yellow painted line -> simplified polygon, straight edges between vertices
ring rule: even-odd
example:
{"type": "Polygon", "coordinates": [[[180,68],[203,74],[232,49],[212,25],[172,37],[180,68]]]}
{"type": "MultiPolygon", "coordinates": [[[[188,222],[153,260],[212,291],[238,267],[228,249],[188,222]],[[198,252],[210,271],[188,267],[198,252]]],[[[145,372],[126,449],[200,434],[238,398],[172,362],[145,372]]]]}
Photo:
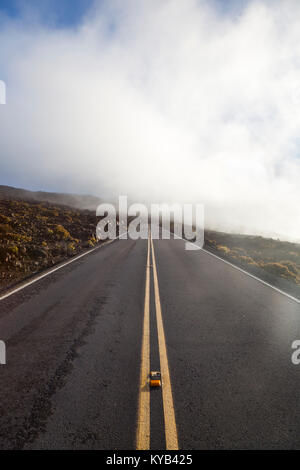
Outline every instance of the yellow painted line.
{"type": "Polygon", "coordinates": [[[144,309],[144,316],[141,361],[140,377],[139,400],[138,417],[136,441],[136,450],[146,450],[150,449],[150,390],[148,380],[150,369],[150,289],[150,239],[148,238],[147,256],[146,277],[144,309]]]}
{"type": "Polygon", "coordinates": [[[156,264],[154,250],[153,241],[151,237],[152,256],[154,287],[155,301],[158,336],[160,363],[162,379],[162,391],[164,415],[165,430],[166,446],[166,450],[178,450],[178,439],[175,415],[172,392],[169,368],[167,354],[166,344],[163,324],[161,306],[159,288],[156,264]]]}

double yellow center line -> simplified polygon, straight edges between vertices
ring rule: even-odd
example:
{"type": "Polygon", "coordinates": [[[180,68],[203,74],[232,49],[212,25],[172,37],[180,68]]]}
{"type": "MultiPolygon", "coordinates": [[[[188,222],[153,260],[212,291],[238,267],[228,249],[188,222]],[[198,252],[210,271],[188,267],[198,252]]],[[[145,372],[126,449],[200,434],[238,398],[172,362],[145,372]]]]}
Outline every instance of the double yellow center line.
{"type": "Polygon", "coordinates": [[[178,450],[178,440],[173,399],[172,392],[164,331],[160,298],[157,272],[153,241],[149,231],[147,257],[144,314],[141,363],[138,417],[136,443],[137,450],[146,450],[150,449],[150,389],[149,384],[150,362],[150,267],[150,251],[152,256],[153,277],[156,315],[161,373],[162,377],[162,391],[166,447],[167,450],[178,450]]]}

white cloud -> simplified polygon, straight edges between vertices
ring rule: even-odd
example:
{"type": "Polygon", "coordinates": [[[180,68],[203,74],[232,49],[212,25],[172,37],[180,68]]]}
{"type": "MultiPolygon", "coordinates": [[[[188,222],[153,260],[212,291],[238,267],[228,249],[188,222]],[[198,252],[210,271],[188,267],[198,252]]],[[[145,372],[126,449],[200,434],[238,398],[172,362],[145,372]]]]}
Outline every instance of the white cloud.
{"type": "Polygon", "coordinates": [[[7,106],[0,108],[1,174],[13,174],[23,185],[92,193],[107,197],[118,194],[127,194],[135,200],[203,202],[207,205],[207,220],[210,226],[227,230],[232,229],[255,233],[277,233],[300,240],[300,219],[298,206],[300,199],[300,5],[298,0],[251,1],[240,16],[221,15],[209,2],[193,0],[153,0],[149,2],[112,0],[104,6],[96,6],[77,29],[54,30],[38,24],[2,21],[0,33],[0,67],[4,70],[7,87],[7,106]]]}

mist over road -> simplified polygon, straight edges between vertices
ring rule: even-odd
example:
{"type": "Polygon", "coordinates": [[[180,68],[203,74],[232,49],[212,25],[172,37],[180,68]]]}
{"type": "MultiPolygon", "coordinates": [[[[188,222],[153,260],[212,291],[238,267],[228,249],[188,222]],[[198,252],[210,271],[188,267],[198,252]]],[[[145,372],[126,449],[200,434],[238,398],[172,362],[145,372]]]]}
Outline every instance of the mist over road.
{"type": "Polygon", "coordinates": [[[300,304],[203,251],[185,251],[183,240],[153,240],[153,246],[146,240],[118,240],[96,250],[0,301],[0,339],[7,343],[7,365],[0,365],[0,449],[136,449],[138,428],[146,431],[149,423],[149,446],[153,449],[165,449],[168,434],[181,449],[261,448],[300,448],[300,397],[300,368],[291,363],[291,343],[300,337],[300,304]],[[150,370],[169,370],[170,380],[163,372],[161,389],[151,390],[142,381],[141,357],[150,362],[150,370]],[[166,422],[166,416],[172,417],[172,408],[174,412],[174,423],[166,422]],[[149,350],[142,338],[149,338],[149,350]],[[144,326],[148,316],[149,332],[144,326]],[[158,323],[161,309],[162,324],[158,323]],[[141,426],[141,412],[145,418],[141,426]]]}

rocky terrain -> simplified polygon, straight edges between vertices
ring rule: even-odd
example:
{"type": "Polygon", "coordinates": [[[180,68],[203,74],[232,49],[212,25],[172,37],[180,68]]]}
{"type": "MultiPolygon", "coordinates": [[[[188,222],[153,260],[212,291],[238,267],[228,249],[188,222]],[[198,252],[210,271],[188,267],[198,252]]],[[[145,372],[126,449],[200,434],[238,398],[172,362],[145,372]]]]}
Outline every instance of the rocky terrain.
{"type": "Polygon", "coordinates": [[[300,244],[283,241],[257,236],[232,234],[210,231],[206,231],[205,236],[205,243],[207,247],[211,248],[223,257],[230,261],[249,268],[259,268],[272,275],[286,280],[300,286],[300,244]]]}
{"type": "Polygon", "coordinates": [[[96,245],[95,231],[97,223],[95,212],[77,209],[47,202],[33,201],[25,201],[0,198],[0,291],[34,274],[82,251],[96,245]]]}

